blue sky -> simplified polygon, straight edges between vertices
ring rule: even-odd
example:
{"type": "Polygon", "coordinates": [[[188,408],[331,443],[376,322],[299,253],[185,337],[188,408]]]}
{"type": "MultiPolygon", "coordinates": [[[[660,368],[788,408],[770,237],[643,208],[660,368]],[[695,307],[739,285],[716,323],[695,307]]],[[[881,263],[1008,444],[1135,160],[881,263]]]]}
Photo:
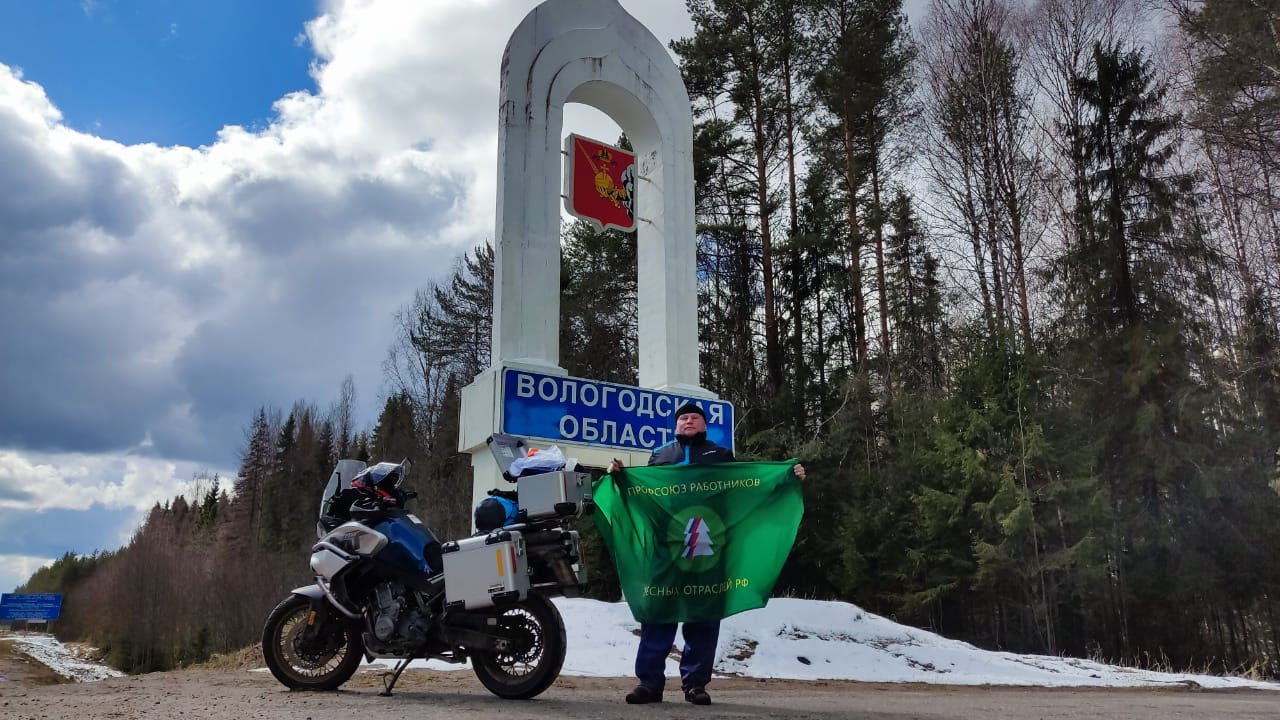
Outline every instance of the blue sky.
{"type": "Polygon", "coordinates": [[[25,76],[40,83],[70,128],[127,144],[150,143],[196,147],[213,143],[220,128],[230,123],[260,129],[270,120],[272,102],[290,91],[315,89],[307,68],[313,58],[302,24],[316,15],[318,0],[220,0],[216,3],[185,0],[10,0],[0,4],[0,62],[23,69],[25,76]]]}

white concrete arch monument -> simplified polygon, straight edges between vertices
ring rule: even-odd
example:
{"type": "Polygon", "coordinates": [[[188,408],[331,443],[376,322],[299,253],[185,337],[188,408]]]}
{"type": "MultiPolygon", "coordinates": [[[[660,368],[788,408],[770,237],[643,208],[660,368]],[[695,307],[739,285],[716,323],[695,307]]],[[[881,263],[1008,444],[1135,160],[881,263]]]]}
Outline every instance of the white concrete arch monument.
{"type": "Polygon", "coordinates": [[[673,421],[669,414],[682,398],[703,401],[711,421],[708,436],[724,445],[732,445],[732,408],[699,385],[691,107],[679,70],[662,44],[614,0],[548,0],[532,10],[512,33],[502,59],[499,116],[493,364],[463,391],[460,449],[472,453],[475,501],[499,483],[499,473],[484,443],[495,430],[534,437],[538,444],[555,443],[585,464],[603,467],[613,455],[642,464],[652,448],[666,443],[673,421]],[[636,214],[638,253],[639,388],[568,377],[559,365],[560,201],[564,104],[572,102],[593,106],[608,115],[626,133],[636,153],[636,214]]]}

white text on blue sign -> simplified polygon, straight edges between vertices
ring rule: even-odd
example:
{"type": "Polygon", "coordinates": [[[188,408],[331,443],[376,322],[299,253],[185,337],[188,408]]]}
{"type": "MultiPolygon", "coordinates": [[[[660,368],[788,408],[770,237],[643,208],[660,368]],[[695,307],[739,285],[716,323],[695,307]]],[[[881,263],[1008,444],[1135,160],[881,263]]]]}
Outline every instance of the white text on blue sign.
{"type": "Polygon", "coordinates": [[[707,422],[707,438],[713,442],[732,449],[733,408],[731,403],[629,386],[570,377],[549,375],[507,368],[504,372],[502,387],[502,432],[522,436],[639,450],[652,450],[674,440],[674,411],[686,402],[692,402],[702,408],[707,422]]]}

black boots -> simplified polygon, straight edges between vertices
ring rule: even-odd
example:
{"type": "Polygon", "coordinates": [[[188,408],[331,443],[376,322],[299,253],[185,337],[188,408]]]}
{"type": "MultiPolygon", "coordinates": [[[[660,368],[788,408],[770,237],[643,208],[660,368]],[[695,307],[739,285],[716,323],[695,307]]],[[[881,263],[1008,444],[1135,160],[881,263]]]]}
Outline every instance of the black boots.
{"type": "Polygon", "coordinates": [[[690,703],[697,705],[707,705],[711,704],[711,698],[703,686],[695,686],[684,689],[685,700],[690,703]]]}
{"type": "Polygon", "coordinates": [[[657,703],[662,702],[662,690],[650,688],[642,685],[639,685],[625,696],[625,700],[627,704],[640,704],[657,703]]]}
{"type": "MultiPolygon", "coordinates": [[[[662,702],[662,690],[651,688],[643,685],[639,685],[625,696],[626,704],[645,704],[662,702]]],[[[703,686],[694,686],[684,689],[684,697],[687,702],[697,705],[711,705],[711,698],[703,686]]]]}

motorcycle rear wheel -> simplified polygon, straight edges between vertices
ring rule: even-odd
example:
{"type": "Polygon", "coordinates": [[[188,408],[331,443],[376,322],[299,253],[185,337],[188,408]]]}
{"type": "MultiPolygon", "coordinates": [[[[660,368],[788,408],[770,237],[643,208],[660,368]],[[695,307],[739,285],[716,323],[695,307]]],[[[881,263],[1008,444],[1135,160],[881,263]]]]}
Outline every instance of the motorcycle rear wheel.
{"type": "Polygon", "coordinates": [[[529,699],[545,691],[558,678],[566,653],[566,632],[562,617],[550,600],[539,594],[531,592],[525,601],[513,606],[496,610],[494,614],[508,637],[516,641],[516,648],[510,652],[478,651],[471,653],[472,669],[482,684],[494,695],[507,699],[529,699]]]}
{"type": "Polygon", "coordinates": [[[335,690],[350,679],[362,661],[363,645],[359,637],[342,618],[330,617],[325,628],[325,634],[317,638],[308,645],[303,638],[311,608],[310,600],[298,595],[290,595],[275,607],[268,617],[263,630],[262,647],[265,661],[273,676],[288,688],[303,690],[335,690]]]}

